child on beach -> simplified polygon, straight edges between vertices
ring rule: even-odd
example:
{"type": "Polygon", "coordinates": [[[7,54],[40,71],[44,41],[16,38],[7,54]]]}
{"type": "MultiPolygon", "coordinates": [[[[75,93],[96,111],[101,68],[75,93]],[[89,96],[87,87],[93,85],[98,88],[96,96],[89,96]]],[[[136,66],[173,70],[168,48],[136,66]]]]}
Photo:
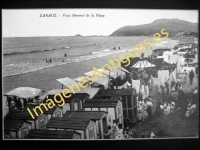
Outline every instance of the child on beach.
{"type": "Polygon", "coordinates": [[[171,101],[171,107],[170,107],[172,115],[174,112],[175,106],[175,102],[173,101],[171,101]]]}
{"type": "Polygon", "coordinates": [[[138,117],[137,115],[138,119],[138,120],[142,120],[142,116],[143,114],[142,113],[143,103],[140,99],[138,106],[138,115],[137,113],[138,117]]]}
{"type": "Polygon", "coordinates": [[[148,105],[147,104],[147,100],[145,98],[144,101],[142,109],[142,118],[144,122],[145,120],[148,116],[147,109],[148,105]]]}

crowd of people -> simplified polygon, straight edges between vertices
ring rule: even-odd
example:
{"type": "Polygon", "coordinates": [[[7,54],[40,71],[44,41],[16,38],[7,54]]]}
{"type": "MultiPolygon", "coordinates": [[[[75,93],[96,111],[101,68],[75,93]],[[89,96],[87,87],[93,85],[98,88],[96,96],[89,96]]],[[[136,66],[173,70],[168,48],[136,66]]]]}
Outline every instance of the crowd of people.
{"type": "Polygon", "coordinates": [[[138,116],[138,121],[142,121],[140,120],[144,121],[148,118],[150,118],[153,114],[154,110],[153,109],[153,102],[152,104],[153,100],[152,101],[151,97],[150,95],[148,99],[148,97],[140,99],[139,98],[138,107],[138,114],[137,112],[138,116]]]}
{"type": "Polygon", "coordinates": [[[182,89],[181,87],[180,87],[177,92],[178,93],[177,97],[175,97],[172,95],[174,91],[172,91],[162,100],[164,100],[162,104],[161,101],[158,101],[156,108],[155,113],[156,116],[160,116],[161,113],[164,113],[165,115],[172,114],[176,111],[182,110],[182,118],[186,117],[190,117],[195,115],[198,104],[198,90],[196,86],[195,88],[190,96],[186,97],[186,95],[182,89]]]}
{"type": "Polygon", "coordinates": [[[9,109],[9,111],[18,109],[19,110],[23,110],[23,108],[25,108],[28,104],[33,103],[33,98],[25,99],[26,98],[21,98],[14,96],[8,96],[7,99],[6,103],[9,109]]]}

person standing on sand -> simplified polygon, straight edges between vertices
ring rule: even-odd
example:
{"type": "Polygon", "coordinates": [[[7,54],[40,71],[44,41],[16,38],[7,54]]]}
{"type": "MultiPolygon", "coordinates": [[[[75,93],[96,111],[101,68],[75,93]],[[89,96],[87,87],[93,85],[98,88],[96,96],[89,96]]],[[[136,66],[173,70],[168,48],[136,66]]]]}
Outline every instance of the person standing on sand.
{"type": "Polygon", "coordinates": [[[50,61],[49,59],[50,63],[52,62],[51,58],[50,61]]]}
{"type": "Polygon", "coordinates": [[[137,116],[139,121],[142,120],[142,114],[143,102],[140,100],[139,99],[138,110],[137,116]]]}
{"type": "Polygon", "coordinates": [[[147,103],[148,107],[147,106],[147,111],[149,118],[152,116],[152,111],[153,105],[151,101],[147,99],[147,103]]]}
{"type": "Polygon", "coordinates": [[[141,56],[141,58],[144,58],[144,53],[142,53],[141,56]]]}
{"type": "Polygon", "coordinates": [[[148,105],[147,104],[147,100],[145,98],[143,105],[142,110],[143,108],[142,113],[142,118],[144,122],[145,120],[146,119],[148,115],[147,110],[148,105]]]}
{"type": "Polygon", "coordinates": [[[183,73],[183,83],[186,83],[187,79],[187,75],[186,68],[183,73]]]}
{"type": "Polygon", "coordinates": [[[192,85],[193,80],[194,76],[194,73],[192,69],[191,72],[189,74],[190,81],[190,85],[192,85]]]}

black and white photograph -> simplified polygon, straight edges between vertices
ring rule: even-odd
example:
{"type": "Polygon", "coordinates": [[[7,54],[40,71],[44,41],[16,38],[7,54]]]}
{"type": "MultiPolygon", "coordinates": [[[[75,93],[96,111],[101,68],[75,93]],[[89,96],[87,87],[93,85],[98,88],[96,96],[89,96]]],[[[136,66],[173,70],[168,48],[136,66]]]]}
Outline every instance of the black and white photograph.
{"type": "Polygon", "coordinates": [[[198,40],[199,10],[167,9],[149,9],[75,8],[67,8],[63,9],[55,8],[32,9],[2,9],[2,112],[3,140],[141,140],[146,139],[153,140],[158,139],[199,138],[199,102],[198,81],[199,71],[198,62],[199,49],[198,40]]]}

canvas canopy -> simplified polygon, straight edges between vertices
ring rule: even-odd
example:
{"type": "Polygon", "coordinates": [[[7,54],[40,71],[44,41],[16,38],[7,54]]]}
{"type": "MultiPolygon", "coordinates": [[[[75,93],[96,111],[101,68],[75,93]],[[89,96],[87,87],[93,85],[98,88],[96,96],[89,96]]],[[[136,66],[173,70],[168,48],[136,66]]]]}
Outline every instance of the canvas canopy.
{"type": "Polygon", "coordinates": [[[31,98],[39,95],[42,90],[40,89],[29,87],[19,87],[17,88],[16,88],[7,93],[3,94],[7,96],[16,96],[22,98],[31,98]]]}
{"type": "MultiPolygon", "coordinates": [[[[90,71],[82,74],[87,75],[88,75],[92,77],[94,76],[94,71],[90,71]]],[[[102,73],[104,75],[98,74],[98,76],[104,76],[102,77],[106,76],[106,75],[102,73]]],[[[98,70],[101,72],[103,71],[98,70]]]]}
{"type": "Polygon", "coordinates": [[[158,78],[160,78],[162,83],[168,82],[167,81],[169,78],[169,70],[159,70],[158,73],[158,78]]]}
{"type": "Polygon", "coordinates": [[[155,67],[155,65],[151,63],[146,60],[141,60],[143,61],[139,61],[132,66],[130,67],[133,68],[144,68],[155,67]]]}
{"type": "Polygon", "coordinates": [[[132,82],[132,88],[134,88],[138,94],[139,92],[140,84],[140,80],[131,80],[132,82]]]}
{"type": "Polygon", "coordinates": [[[72,84],[77,83],[76,81],[68,77],[64,77],[66,78],[55,79],[62,84],[67,87],[70,87],[72,84]]]}
{"type": "Polygon", "coordinates": [[[112,78],[116,79],[118,75],[117,74],[116,72],[112,72],[106,69],[107,73],[105,73],[103,69],[99,68],[98,70],[104,74],[112,78]]]}
{"type": "MultiPolygon", "coordinates": [[[[86,87],[88,88],[80,89],[80,91],[75,89],[74,88],[75,93],[87,93],[90,97],[91,100],[98,92],[99,90],[99,88],[94,88],[86,87]]],[[[63,89],[53,89],[47,92],[47,93],[40,97],[39,98],[39,99],[44,100],[47,95],[55,95],[59,93],[62,93],[63,89]]]]}
{"type": "Polygon", "coordinates": [[[93,85],[98,85],[99,84],[104,86],[104,89],[108,89],[109,79],[109,78],[98,76],[96,80],[95,79],[94,83],[97,83],[93,85]]]}

